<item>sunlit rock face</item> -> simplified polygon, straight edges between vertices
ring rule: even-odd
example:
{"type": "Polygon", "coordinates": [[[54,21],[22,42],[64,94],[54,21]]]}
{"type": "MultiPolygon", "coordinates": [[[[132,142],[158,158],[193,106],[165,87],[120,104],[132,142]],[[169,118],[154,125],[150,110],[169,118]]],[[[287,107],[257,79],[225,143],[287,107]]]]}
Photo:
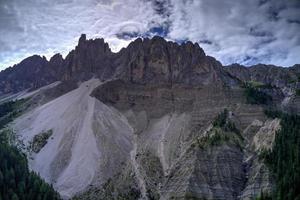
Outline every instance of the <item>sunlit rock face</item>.
{"type": "Polygon", "coordinates": [[[167,41],[160,37],[149,39],[137,39],[119,52],[113,54],[103,39],[88,40],[82,35],[76,48],[65,58],[58,54],[54,55],[49,61],[39,56],[29,57],[19,64],[0,73],[0,86],[1,101],[24,98],[29,98],[28,110],[16,119],[11,125],[29,160],[29,167],[37,172],[61,194],[63,198],[92,199],[220,199],[228,200],[252,199],[258,196],[261,191],[271,192],[274,187],[274,181],[268,168],[259,157],[261,151],[272,148],[276,133],[280,128],[280,119],[269,120],[264,113],[264,109],[271,106],[288,112],[300,110],[299,96],[295,93],[299,86],[300,71],[298,66],[287,68],[263,65],[259,65],[248,68],[238,65],[224,67],[215,59],[206,55],[199,45],[188,42],[181,44],[167,41]],[[248,104],[244,94],[244,84],[249,82],[258,85],[261,90],[272,97],[272,105],[248,104]],[[214,120],[225,110],[229,113],[226,119],[235,125],[234,131],[215,126],[214,120]],[[39,141],[38,150],[31,150],[39,136],[52,132],[39,141]]]}

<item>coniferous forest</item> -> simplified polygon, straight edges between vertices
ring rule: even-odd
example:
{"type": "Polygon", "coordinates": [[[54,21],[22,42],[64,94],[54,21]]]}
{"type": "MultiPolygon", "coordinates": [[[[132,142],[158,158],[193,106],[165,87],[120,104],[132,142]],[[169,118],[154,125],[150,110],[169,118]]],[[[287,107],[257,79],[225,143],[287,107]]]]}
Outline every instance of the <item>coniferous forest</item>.
{"type": "Polygon", "coordinates": [[[275,177],[276,183],[275,193],[273,196],[274,199],[279,200],[300,200],[300,116],[296,115],[291,115],[285,114],[278,112],[266,112],[267,115],[271,117],[277,117],[281,119],[281,129],[277,132],[274,145],[273,150],[266,155],[266,162],[270,167],[275,177]]]}
{"type": "Polygon", "coordinates": [[[51,200],[60,199],[59,195],[55,192],[53,188],[45,182],[34,172],[30,172],[27,166],[27,161],[25,156],[15,147],[10,146],[10,145],[2,140],[4,138],[1,138],[0,151],[0,200],[51,200]]]}

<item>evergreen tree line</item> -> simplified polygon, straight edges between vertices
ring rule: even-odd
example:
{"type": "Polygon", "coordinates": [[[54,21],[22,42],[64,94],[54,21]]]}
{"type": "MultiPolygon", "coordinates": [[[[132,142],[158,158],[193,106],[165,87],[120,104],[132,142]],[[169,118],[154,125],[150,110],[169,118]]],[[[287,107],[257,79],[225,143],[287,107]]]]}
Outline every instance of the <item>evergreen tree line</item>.
{"type": "Polygon", "coordinates": [[[22,112],[22,107],[23,109],[25,102],[28,100],[24,99],[20,99],[20,100],[11,101],[0,104],[0,130],[3,128],[17,116],[22,112]]]}
{"type": "Polygon", "coordinates": [[[0,200],[53,200],[60,199],[59,195],[52,187],[39,177],[36,173],[32,172],[28,169],[28,165],[27,161],[26,156],[22,153],[14,146],[10,145],[9,140],[10,136],[6,134],[12,134],[8,131],[1,131],[1,128],[5,127],[13,118],[18,112],[19,114],[18,108],[23,102],[23,100],[19,101],[14,101],[5,103],[0,105],[0,200]]]}
{"type": "Polygon", "coordinates": [[[254,87],[253,85],[249,84],[244,84],[244,89],[245,87],[244,93],[246,100],[248,104],[261,104],[266,105],[272,103],[272,97],[263,91],[264,88],[260,87],[254,87]]]}
{"type": "Polygon", "coordinates": [[[2,141],[0,145],[0,200],[51,200],[60,199],[58,193],[49,185],[44,181],[35,173],[29,171],[27,163],[26,156],[19,152],[17,148],[11,146],[5,142],[2,141]]]}
{"type": "Polygon", "coordinates": [[[270,117],[274,118],[276,117],[281,119],[281,129],[276,133],[275,142],[272,151],[271,151],[265,155],[265,159],[268,165],[271,169],[275,176],[276,182],[276,189],[273,196],[273,199],[280,200],[300,200],[300,116],[296,115],[292,115],[286,114],[276,111],[267,111],[266,114],[270,117]]]}

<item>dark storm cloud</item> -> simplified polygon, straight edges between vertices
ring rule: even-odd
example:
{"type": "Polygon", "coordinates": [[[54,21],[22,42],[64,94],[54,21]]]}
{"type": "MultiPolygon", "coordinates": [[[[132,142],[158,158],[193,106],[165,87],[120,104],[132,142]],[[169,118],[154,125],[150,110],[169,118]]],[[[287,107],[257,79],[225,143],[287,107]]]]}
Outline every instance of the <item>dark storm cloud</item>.
{"type": "Polygon", "coordinates": [[[294,0],[173,0],[46,0],[0,0],[0,66],[6,67],[21,60],[25,57],[34,54],[42,54],[48,57],[57,52],[65,54],[72,49],[81,33],[85,33],[90,37],[104,37],[114,51],[119,50],[137,37],[151,37],[159,34],[169,40],[180,42],[188,40],[199,42],[207,54],[214,56],[225,64],[236,62],[244,64],[254,64],[258,62],[289,66],[300,62],[300,0],[294,0]]]}

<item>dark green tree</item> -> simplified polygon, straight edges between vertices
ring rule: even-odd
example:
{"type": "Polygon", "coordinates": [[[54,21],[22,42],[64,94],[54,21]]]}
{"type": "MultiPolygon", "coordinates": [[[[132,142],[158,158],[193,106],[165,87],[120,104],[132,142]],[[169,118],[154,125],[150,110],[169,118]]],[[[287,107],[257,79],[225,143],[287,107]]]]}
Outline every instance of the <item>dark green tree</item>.
{"type": "Polygon", "coordinates": [[[276,181],[276,187],[275,198],[279,200],[289,200],[300,199],[300,116],[296,115],[290,115],[278,112],[273,112],[269,111],[265,113],[272,118],[277,117],[281,118],[281,129],[276,133],[275,142],[273,149],[265,158],[268,165],[272,170],[275,175],[276,181]]]}

